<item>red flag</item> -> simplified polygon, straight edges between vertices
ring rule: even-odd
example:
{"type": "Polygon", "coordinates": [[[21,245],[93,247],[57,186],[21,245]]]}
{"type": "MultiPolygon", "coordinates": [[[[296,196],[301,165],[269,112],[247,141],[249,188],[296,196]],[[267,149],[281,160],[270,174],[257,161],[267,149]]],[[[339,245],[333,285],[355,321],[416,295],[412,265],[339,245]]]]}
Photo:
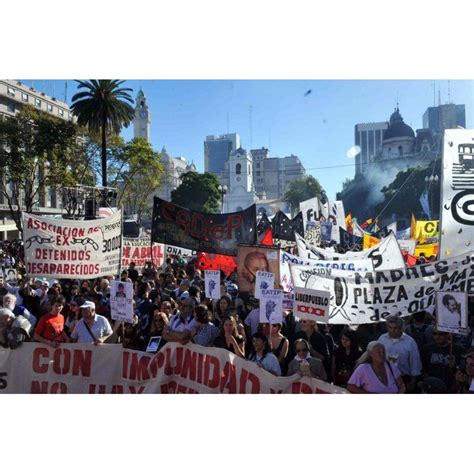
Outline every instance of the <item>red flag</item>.
{"type": "Polygon", "coordinates": [[[271,228],[267,228],[263,233],[259,235],[258,239],[260,245],[271,246],[273,245],[272,230],[271,228]]]}
{"type": "Polygon", "coordinates": [[[204,252],[199,252],[197,258],[195,265],[197,269],[204,270],[222,270],[227,276],[233,272],[237,267],[237,261],[235,257],[217,254],[208,254],[204,252]]]}
{"type": "Polygon", "coordinates": [[[405,261],[406,264],[411,267],[417,264],[417,257],[414,256],[410,254],[406,251],[405,250],[401,250],[401,252],[405,261]]]}

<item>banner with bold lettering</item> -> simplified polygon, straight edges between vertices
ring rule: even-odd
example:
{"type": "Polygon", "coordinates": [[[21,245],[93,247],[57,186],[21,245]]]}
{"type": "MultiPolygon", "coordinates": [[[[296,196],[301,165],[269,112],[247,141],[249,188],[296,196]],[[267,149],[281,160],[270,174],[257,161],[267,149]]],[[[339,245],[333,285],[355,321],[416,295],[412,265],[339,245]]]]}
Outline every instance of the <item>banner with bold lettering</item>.
{"type": "Polygon", "coordinates": [[[81,221],[49,218],[23,213],[23,235],[25,254],[26,272],[29,277],[41,276],[52,278],[90,279],[102,276],[116,275],[120,270],[120,261],[122,217],[120,211],[109,217],[97,220],[81,221]]]}
{"type": "Polygon", "coordinates": [[[469,250],[474,243],[474,131],[466,129],[450,129],[445,131],[444,136],[443,157],[441,183],[441,206],[440,259],[461,254],[469,250]]]}
{"type": "Polygon", "coordinates": [[[165,253],[166,257],[172,256],[185,257],[197,256],[197,251],[195,250],[178,247],[170,245],[166,245],[165,248],[165,253]]]}
{"type": "Polygon", "coordinates": [[[330,305],[331,309],[329,323],[334,324],[358,324],[373,323],[385,320],[389,315],[398,314],[406,316],[422,310],[431,312],[435,310],[436,291],[459,291],[474,295],[474,253],[472,253],[432,263],[405,268],[371,272],[346,272],[334,271],[327,275],[323,275],[312,267],[292,265],[291,270],[295,286],[331,292],[330,305]]]}
{"type": "Polygon", "coordinates": [[[394,234],[390,233],[389,236],[382,240],[380,243],[369,249],[357,252],[336,253],[333,249],[316,247],[308,244],[299,236],[297,236],[298,254],[305,258],[327,260],[354,260],[371,258],[374,270],[383,270],[401,268],[405,268],[405,263],[396,239],[394,234]]]}
{"type": "Polygon", "coordinates": [[[327,323],[329,320],[329,310],[330,292],[307,288],[295,287],[295,293],[293,310],[293,314],[297,317],[304,319],[309,319],[319,323],[327,323]]]}
{"type": "Polygon", "coordinates": [[[306,229],[307,227],[307,223],[311,221],[320,221],[319,198],[315,197],[299,203],[299,208],[302,214],[303,224],[303,228],[306,229]]]}
{"type": "Polygon", "coordinates": [[[141,274],[145,265],[145,264],[152,261],[155,266],[160,267],[164,262],[164,245],[160,243],[153,243],[153,249],[151,246],[151,240],[139,238],[135,239],[124,237],[122,245],[122,260],[121,258],[122,269],[127,269],[132,261],[135,263],[135,269],[141,274]]]}
{"type": "Polygon", "coordinates": [[[418,220],[416,223],[415,232],[416,240],[420,241],[430,238],[439,237],[439,220],[426,221],[422,221],[418,220]]]}
{"type": "Polygon", "coordinates": [[[184,208],[154,196],[154,201],[152,225],[152,241],[206,252],[237,256],[238,244],[256,244],[256,208],[255,204],[243,211],[225,214],[211,214],[184,208]]]}
{"type": "Polygon", "coordinates": [[[0,349],[0,394],[52,393],[101,394],[216,393],[248,394],[299,393],[344,394],[346,390],[315,378],[303,377],[296,374],[289,377],[277,377],[261,368],[255,363],[243,359],[224,349],[206,347],[190,343],[183,345],[176,343],[168,343],[155,354],[140,352],[124,349],[118,344],[105,344],[97,346],[84,344],[62,344],[56,349],[37,343],[25,343],[16,350],[0,349]]]}

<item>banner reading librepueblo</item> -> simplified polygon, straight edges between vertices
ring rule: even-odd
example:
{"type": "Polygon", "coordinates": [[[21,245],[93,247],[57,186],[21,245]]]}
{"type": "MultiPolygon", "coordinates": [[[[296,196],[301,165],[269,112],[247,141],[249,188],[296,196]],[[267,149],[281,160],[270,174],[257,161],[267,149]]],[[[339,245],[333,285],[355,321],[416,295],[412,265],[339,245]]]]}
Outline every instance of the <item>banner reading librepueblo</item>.
{"type": "Polygon", "coordinates": [[[114,320],[123,321],[131,323],[133,322],[133,284],[129,282],[114,280],[111,282],[110,293],[110,298],[111,318],[114,320]]]}
{"type": "Polygon", "coordinates": [[[159,243],[154,243],[152,248],[150,239],[132,238],[123,238],[122,255],[122,268],[127,269],[132,262],[135,263],[135,269],[140,273],[142,273],[144,267],[147,262],[153,262],[154,265],[158,267],[162,265],[164,261],[164,245],[159,243]]]}
{"type": "Polygon", "coordinates": [[[110,217],[98,220],[82,221],[55,219],[23,213],[23,233],[25,253],[26,271],[29,277],[40,276],[55,278],[90,279],[97,277],[118,274],[120,267],[121,232],[121,213],[117,212],[110,217]]]}
{"type": "Polygon", "coordinates": [[[329,320],[329,310],[330,292],[306,288],[295,287],[295,294],[293,310],[294,316],[304,319],[312,320],[318,323],[327,323],[329,320]]]}
{"type": "Polygon", "coordinates": [[[221,296],[220,279],[221,272],[218,270],[205,270],[205,296],[212,299],[220,299],[221,296]]]}
{"type": "Polygon", "coordinates": [[[405,263],[396,239],[394,234],[390,232],[389,236],[384,239],[378,244],[371,248],[363,251],[355,252],[338,253],[331,249],[325,249],[318,247],[309,245],[299,236],[297,236],[298,254],[306,258],[329,260],[354,260],[371,258],[375,270],[384,270],[401,268],[405,268],[405,263]]]}
{"type": "Polygon", "coordinates": [[[257,271],[256,273],[255,294],[255,298],[260,299],[262,290],[270,289],[274,289],[275,285],[275,274],[270,272],[264,271],[257,271]]]}
{"type": "Polygon", "coordinates": [[[273,290],[275,289],[265,290],[265,289],[261,291],[260,302],[260,306],[259,319],[260,323],[282,324],[283,304],[283,294],[282,290],[273,290]]]}
{"type": "Polygon", "coordinates": [[[238,244],[256,244],[256,208],[255,204],[243,211],[225,214],[211,214],[184,208],[154,196],[154,201],[152,225],[152,241],[206,252],[237,256],[238,244]]]}
{"type": "Polygon", "coordinates": [[[443,158],[441,182],[442,189],[441,200],[441,225],[439,254],[440,258],[444,258],[461,254],[469,250],[474,244],[474,130],[451,129],[445,131],[444,138],[443,158]]]}
{"type": "Polygon", "coordinates": [[[474,253],[472,253],[428,264],[399,269],[370,272],[334,272],[329,275],[323,275],[311,267],[292,265],[291,270],[295,286],[331,292],[330,305],[331,309],[329,323],[334,324],[362,324],[382,321],[390,315],[399,313],[404,316],[423,310],[434,312],[437,291],[459,291],[474,295],[474,253]]]}
{"type": "Polygon", "coordinates": [[[101,394],[147,394],[196,393],[278,394],[282,393],[303,394],[349,393],[344,389],[315,378],[303,377],[296,374],[289,377],[276,377],[253,362],[248,361],[224,349],[206,347],[191,343],[185,345],[169,342],[155,354],[123,349],[120,344],[105,344],[97,346],[90,344],[63,344],[55,349],[39,343],[26,343],[14,350],[0,348],[0,394],[52,393],[101,394]]]}

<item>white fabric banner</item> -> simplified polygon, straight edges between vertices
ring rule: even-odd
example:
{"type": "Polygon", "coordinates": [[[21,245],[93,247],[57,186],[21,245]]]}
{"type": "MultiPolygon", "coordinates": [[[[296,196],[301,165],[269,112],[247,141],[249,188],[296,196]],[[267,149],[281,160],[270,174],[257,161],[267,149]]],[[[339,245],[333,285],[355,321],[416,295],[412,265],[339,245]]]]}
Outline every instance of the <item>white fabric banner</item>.
{"type": "Polygon", "coordinates": [[[356,252],[337,253],[332,249],[318,247],[309,245],[299,235],[295,233],[298,250],[299,255],[309,259],[313,258],[324,260],[347,260],[370,259],[372,260],[374,270],[384,270],[401,268],[405,268],[405,263],[398,244],[395,235],[391,233],[378,244],[373,247],[362,251],[356,252]]]}
{"type": "Polygon", "coordinates": [[[414,255],[417,241],[412,239],[408,239],[406,240],[398,240],[398,243],[401,250],[406,250],[409,254],[414,255]]]}
{"type": "Polygon", "coordinates": [[[195,256],[197,255],[197,251],[175,246],[170,245],[166,245],[166,257],[171,256],[180,256],[182,257],[195,256]]]}
{"type": "Polygon", "coordinates": [[[42,276],[54,278],[90,279],[102,276],[115,275],[120,271],[121,232],[122,228],[121,213],[118,212],[107,218],[88,221],[80,221],[49,218],[23,213],[23,235],[25,251],[26,272],[29,277],[42,276]]]}
{"type": "Polygon", "coordinates": [[[255,294],[255,298],[260,299],[261,297],[261,291],[265,289],[275,289],[275,274],[271,272],[257,271],[256,273],[255,294]]]}
{"type": "Polygon", "coordinates": [[[304,319],[309,319],[317,322],[318,323],[328,323],[329,319],[329,303],[331,294],[327,291],[315,290],[315,289],[295,287],[295,293],[293,310],[294,316],[304,319]]]}
{"type": "Polygon", "coordinates": [[[464,255],[428,264],[399,269],[370,272],[334,272],[329,275],[322,275],[313,267],[292,265],[291,270],[295,287],[311,288],[331,292],[330,304],[331,308],[329,323],[334,324],[358,324],[373,323],[385,320],[389,315],[398,314],[405,316],[423,310],[431,312],[435,309],[436,291],[459,291],[474,295],[474,254],[464,254],[464,255]]]}
{"type": "Polygon", "coordinates": [[[117,280],[112,280],[110,288],[110,297],[111,319],[128,322],[133,322],[133,284],[130,282],[124,282],[117,280]]]}
{"type": "Polygon", "coordinates": [[[274,290],[272,289],[268,290],[261,290],[259,320],[262,323],[267,323],[274,324],[278,323],[282,324],[283,302],[283,294],[282,290],[274,290]]]}
{"type": "Polygon", "coordinates": [[[319,199],[316,197],[313,198],[309,199],[300,203],[299,208],[302,213],[303,223],[303,229],[307,230],[306,229],[307,222],[312,221],[318,221],[320,217],[319,203],[319,199]]]}
{"type": "Polygon", "coordinates": [[[153,248],[152,250],[150,238],[123,238],[122,251],[122,269],[127,269],[132,261],[135,263],[135,269],[141,274],[146,263],[152,261],[156,267],[160,267],[164,262],[164,245],[160,243],[153,243],[153,248]]]}
{"type": "Polygon", "coordinates": [[[220,277],[220,270],[205,270],[205,296],[212,299],[217,299],[217,300],[221,298],[220,277]]]}
{"type": "Polygon", "coordinates": [[[25,343],[16,350],[0,348],[0,394],[53,393],[101,394],[211,393],[268,394],[288,393],[297,394],[349,393],[346,390],[314,378],[300,376],[296,374],[289,377],[277,377],[254,364],[224,349],[206,347],[190,343],[183,345],[176,343],[168,343],[155,354],[151,354],[124,349],[118,344],[105,344],[97,346],[84,344],[62,344],[56,349],[37,343],[25,343]]]}
{"type": "Polygon", "coordinates": [[[439,258],[444,258],[461,254],[469,250],[474,244],[474,130],[456,129],[445,130],[444,138],[443,159],[441,182],[442,187],[441,204],[441,224],[439,258]]]}

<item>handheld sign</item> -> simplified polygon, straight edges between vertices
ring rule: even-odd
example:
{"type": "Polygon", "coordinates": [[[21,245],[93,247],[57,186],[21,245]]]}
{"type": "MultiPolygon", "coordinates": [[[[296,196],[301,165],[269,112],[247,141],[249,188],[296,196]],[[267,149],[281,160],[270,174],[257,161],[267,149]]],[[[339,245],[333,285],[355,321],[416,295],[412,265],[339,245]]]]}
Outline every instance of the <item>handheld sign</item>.
{"type": "Polygon", "coordinates": [[[220,274],[221,274],[219,270],[205,270],[205,293],[206,297],[213,299],[220,299],[221,295],[220,280],[220,274]]]}
{"type": "Polygon", "coordinates": [[[260,299],[262,290],[274,289],[275,275],[274,273],[262,271],[257,271],[256,273],[255,296],[255,298],[260,299]]]}
{"type": "Polygon", "coordinates": [[[436,312],[437,316],[436,323],[436,328],[440,331],[458,334],[463,334],[467,332],[467,293],[459,292],[437,292],[436,299],[436,312]]]}
{"type": "Polygon", "coordinates": [[[260,323],[268,323],[273,324],[282,323],[283,301],[283,294],[282,290],[276,290],[272,289],[268,290],[263,289],[261,292],[260,303],[260,323]]]}
{"type": "Polygon", "coordinates": [[[318,323],[328,323],[329,317],[330,292],[311,289],[307,288],[295,287],[295,294],[293,310],[294,315],[302,319],[307,319],[315,321],[318,323]]]}
{"type": "Polygon", "coordinates": [[[125,282],[117,280],[113,280],[111,283],[110,297],[111,317],[114,320],[123,321],[133,323],[133,284],[130,282],[125,282]]]}

